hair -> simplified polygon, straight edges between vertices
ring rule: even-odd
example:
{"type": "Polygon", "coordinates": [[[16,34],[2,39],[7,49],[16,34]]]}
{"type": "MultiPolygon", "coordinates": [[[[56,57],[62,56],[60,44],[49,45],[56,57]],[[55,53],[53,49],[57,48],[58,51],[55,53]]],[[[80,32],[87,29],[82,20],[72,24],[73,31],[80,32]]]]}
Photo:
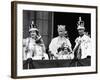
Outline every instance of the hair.
{"type": "MultiPolygon", "coordinates": [[[[35,30],[36,34],[39,35],[39,31],[35,30]]],[[[29,33],[30,35],[31,30],[29,33]]]]}
{"type": "Polygon", "coordinates": [[[39,36],[39,31],[37,31],[35,30],[37,35],[39,36]]]}

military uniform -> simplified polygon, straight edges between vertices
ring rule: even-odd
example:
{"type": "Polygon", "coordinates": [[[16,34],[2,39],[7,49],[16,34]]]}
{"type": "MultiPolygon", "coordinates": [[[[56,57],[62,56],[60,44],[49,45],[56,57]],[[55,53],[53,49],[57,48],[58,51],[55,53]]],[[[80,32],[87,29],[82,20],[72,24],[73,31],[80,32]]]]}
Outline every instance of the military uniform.
{"type": "Polygon", "coordinates": [[[76,44],[74,50],[74,51],[78,51],[76,52],[77,54],[77,58],[82,59],[86,58],[87,56],[91,56],[91,38],[86,34],[87,33],[83,31],[85,31],[84,23],[85,22],[81,20],[81,17],[79,17],[79,20],[77,26],[78,26],[77,29],[79,33],[80,36],[76,38],[75,42],[76,44]],[[78,48],[78,49],[77,50],[77,48],[78,48]]]}
{"type": "Polygon", "coordinates": [[[87,58],[86,57],[91,55],[91,41],[90,37],[84,34],[82,37],[78,36],[80,37],[76,38],[75,42],[77,45],[80,41],[80,45],[78,49],[78,53],[82,53],[78,55],[82,56],[81,57],[81,59],[87,58]],[[80,51],[82,52],[79,52],[80,51]]]}

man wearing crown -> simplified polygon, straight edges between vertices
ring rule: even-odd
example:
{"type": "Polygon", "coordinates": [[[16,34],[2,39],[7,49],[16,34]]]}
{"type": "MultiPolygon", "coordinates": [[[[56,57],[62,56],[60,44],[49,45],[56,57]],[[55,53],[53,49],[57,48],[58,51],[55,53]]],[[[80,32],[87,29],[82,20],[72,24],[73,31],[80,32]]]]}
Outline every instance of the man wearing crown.
{"type": "MultiPolygon", "coordinates": [[[[59,36],[56,37],[52,39],[50,45],[49,45],[49,50],[51,54],[53,55],[53,59],[68,59],[67,57],[68,57],[68,56],[66,56],[68,54],[72,52],[72,49],[71,49],[71,44],[68,38],[65,37],[65,34],[66,34],[65,25],[58,25],[58,28],[57,31],[58,31],[58,34],[59,36]],[[68,48],[66,49],[66,48],[68,48]]],[[[70,56],[70,55],[69,56],[70,56]]]]}
{"type": "Polygon", "coordinates": [[[85,32],[84,21],[81,20],[81,17],[79,17],[79,20],[77,25],[78,27],[77,28],[79,35],[80,36],[76,38],[75,42],[76,44],[73,50],[73,52],[75,56],[75,58],[82,59],[84,59],[88,57],[89,56],[91,56],[90,52],[91,54],[91,40],[90,36],[88,36],[85,32]]]}
{"type": "Polygon", "coordinates": [[[26,59],[39,60],[48,59],[48,55],[45,53],[45,46],[40,34],[39,35],[39,31],[37,27],[32,20],[32,23],[29,27],[29,31],[30,37],[26,38],[24,42],[22,43],[25,45],[25,49],[26,59]]]}

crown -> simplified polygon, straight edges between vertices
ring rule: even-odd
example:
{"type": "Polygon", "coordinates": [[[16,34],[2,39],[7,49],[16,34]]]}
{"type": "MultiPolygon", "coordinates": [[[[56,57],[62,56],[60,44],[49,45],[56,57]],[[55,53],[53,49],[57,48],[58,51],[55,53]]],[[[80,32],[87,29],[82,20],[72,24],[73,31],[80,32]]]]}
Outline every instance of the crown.
{"type": "Polygon", "coordinates": [[[67,26],[63,25],[58,25],[58,30],[65,30],[65,27],[67,26]]]}
{"type": "Polygon", "coordinates": [[[79,21],[77,23],[78,28],[76,29],[85,29],[84,25],[84,21],[82,21],[81,17],[79,17],[79,21]]]}
{"type": "Polygon", "coordinates": [[[37,32],[38,30],[37,25],[34,24],[34,22],[33,20],[29,27],[29,32],[32,31],[36,30],[37,32]]]}

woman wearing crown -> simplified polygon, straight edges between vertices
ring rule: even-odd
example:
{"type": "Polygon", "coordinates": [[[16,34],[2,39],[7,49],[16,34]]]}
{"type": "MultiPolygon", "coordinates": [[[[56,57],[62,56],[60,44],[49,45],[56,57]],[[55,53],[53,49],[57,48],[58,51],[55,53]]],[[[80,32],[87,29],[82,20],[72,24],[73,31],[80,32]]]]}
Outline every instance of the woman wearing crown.
{"type": "Polygon", "coordinates": [[[39,31],[37,27],[32,20],[32,24],[30,26],[29,31],[30,37],[26,38],[23,43],[25,46],[25,51],[26,59],[39,60],[48,59],[48,56],[45,52],[45,46],[40,34],[39,35],[39,31]]]}

